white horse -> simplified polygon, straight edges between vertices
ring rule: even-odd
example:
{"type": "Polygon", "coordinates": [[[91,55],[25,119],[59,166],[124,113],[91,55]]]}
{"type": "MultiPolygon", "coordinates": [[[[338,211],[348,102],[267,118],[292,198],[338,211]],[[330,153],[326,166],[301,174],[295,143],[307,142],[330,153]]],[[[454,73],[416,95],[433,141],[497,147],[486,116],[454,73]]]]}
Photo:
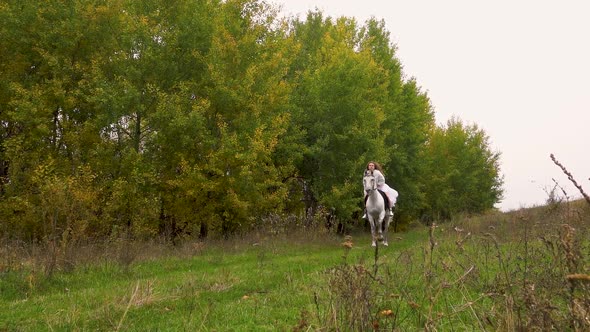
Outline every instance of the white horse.
{"type": "Polygon", "coordinates": [[[385,209],[385,201],[381,193],[377,189],[377,183],[375,177],[369,172],[365,174],[363,180],[364,190],[366,195],[368,196],[365,204],[367,217],[371,227],[372,241],[372,245],[374,248],[377,244],[377,240],[382,240],[383,246],[388,246],[387,234],[390,218],[389,214],[385,209]]]}

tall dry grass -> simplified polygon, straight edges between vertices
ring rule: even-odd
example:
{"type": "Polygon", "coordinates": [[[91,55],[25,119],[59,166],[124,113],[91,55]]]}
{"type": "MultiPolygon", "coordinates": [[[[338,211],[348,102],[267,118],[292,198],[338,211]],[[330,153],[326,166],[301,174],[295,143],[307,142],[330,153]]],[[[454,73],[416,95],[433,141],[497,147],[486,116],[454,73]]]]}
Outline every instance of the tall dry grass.
{"type": "MultiPolygon", "coordinates": [[[[347,262],[327,272],[327,282],[323,292],[325,299],[315,299],[318,325],[325,330],[388,331],[424,330],[428,331],[451,330],[512,331],[590,331],[590,203],[588,197],[570,173],[551,155],[552,160],[561,168],[583,195],[584,200],[570,201],[569,195],[562,189],[563,195],[552,191],[546,205],[506,213],[492,212],[486,215],[456,217],[451,222],[438,225],[434,223],[429,227],[427,240],[413,248],[388,256],[379,253],[379,247],[375,248],[375,262],[347,262]]],[[[351,238],[344,243],[345,255],[354,246],[351,238]]],[[[315,326],[311,323],[305,327],[315,326]]]]}
{"type": "Polygon", "coordinates": [[[326,282],[315,298],[316,314],[307,314],[309,324],[303,326],[328,330],[389,331],[423,330],[428,331],[457,330],[506,331],[590,331],[590,208],[582,200],[504,213],[495,213],[474,217],[463,216],[445,224],[432,224],[427,231],[426,240],[412,248],[393,253],[376,247],[373,261],[347,261],[347,253],[354,248],[353,239],[347,239],[343,244],[344,252],[342,264],[326,271],[326,282]]]}

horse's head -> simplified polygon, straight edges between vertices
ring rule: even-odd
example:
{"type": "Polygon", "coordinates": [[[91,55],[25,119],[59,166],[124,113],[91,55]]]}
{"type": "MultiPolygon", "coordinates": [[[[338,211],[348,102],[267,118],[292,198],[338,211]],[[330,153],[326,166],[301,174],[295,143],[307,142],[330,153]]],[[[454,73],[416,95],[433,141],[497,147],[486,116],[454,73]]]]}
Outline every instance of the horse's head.
{"type": "Polygon", "coordinates": [[[366,173],[363,179],[363,183],[365,192],[367,195],[372,191],[377,189],[377,182],[374,176],[370,173],[366,173]]]}

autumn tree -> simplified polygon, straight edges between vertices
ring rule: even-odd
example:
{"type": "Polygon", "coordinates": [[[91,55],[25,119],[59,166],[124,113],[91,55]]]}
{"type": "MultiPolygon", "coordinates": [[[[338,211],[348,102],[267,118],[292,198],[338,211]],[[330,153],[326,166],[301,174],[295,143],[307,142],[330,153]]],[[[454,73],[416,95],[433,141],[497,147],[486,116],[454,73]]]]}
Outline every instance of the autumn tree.
{"type": "MultiPolygon", "coordinates": [[[[19,224],[28,224],[27,233],[42,236],[49,219],[40,209],[45,188],[50,188],[53,184],[66,183],[72,179],[94,179],[93,168],[87,168],[93,156],[92,147],[102,142],[92,122],[99,117],[98,110],[93,107],[92,97],[94,74],[100,74],[99,65],[111,61],[120,49],[118,33],[125,31],[125,22],[120,1],[96,2],[86,1],[60,2],[7,1],[0,8],[3,23],[0,39],[8,44],[2,46],[0,71],[5,80],[1,87],[0,113],[3,125],[2,155],[5,173],[2,203],[14,202],[33,208],[27,214],[31,219],[19,221],[18,211],[14,210],[10,213],[12,203],[5,205],[8,220],[15,218],[19,224]],[[90,177],[81,176],[81,170],[90,177]]],[[[65,229],[69,216],[58,213],[57,206],[52,216],[56,225],[65,229]]],[[[75,196],[69,195],[70,203],[76,205],[75,196]]],[[[98,207],[88,207],[94,215],[98,207]]],[[[92,197],[98,193],[89,193],[92,197]]]]}
{"type": "Polygon", "coordinates": [[[384,163],[388,182],[400,192],[397,215],[409,220],[424,214],[445,216],[460,211],[478,212],[493,206],[501,194],[497,154],[490,152],[488,138],[482,130],[455,121],[442,128],[434,126],[431,103],[414,78],[406,78],[384,22],[372,19],[362,24],[350,18],[329,18],[318,11],[309,13],[304,20],[279,18],[276,7],[262,0],[196,0],[174,1],[152,0],[87,0],[39,2],[6,0],[0,6],[0,166],[0,233],[36,241],[76,241],[86,238],[124,235],[138,238],[164,236],[174,242],[183,236],[225,235],[250,229],[268,214],[299,214],[304,207],[311,216],[320,204],[343,223],[354,221],[362,206],[361,173],[369,159],[384,163]]]}

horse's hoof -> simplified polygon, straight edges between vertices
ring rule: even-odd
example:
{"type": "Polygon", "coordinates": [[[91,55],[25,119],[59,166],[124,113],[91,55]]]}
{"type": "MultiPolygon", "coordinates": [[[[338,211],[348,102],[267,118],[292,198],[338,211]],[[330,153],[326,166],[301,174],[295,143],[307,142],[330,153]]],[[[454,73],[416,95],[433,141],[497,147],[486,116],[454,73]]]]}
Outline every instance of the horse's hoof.
{"type": "Polygon", "coordinates": [[[383,235],[379,235],[378,238],[379,241],[382,241],[383,239],[383,235]]]}
{"type": "Polygon", "coordinates": [[[372,247],[376,247],[376,243],[374,242],[372,242],[372,247]]]}
{"type": "Polygon", "coordinates": [[[388,242],[386,241],[384,241],[383,244],[384,246],[388,246],[388,242]]]}

